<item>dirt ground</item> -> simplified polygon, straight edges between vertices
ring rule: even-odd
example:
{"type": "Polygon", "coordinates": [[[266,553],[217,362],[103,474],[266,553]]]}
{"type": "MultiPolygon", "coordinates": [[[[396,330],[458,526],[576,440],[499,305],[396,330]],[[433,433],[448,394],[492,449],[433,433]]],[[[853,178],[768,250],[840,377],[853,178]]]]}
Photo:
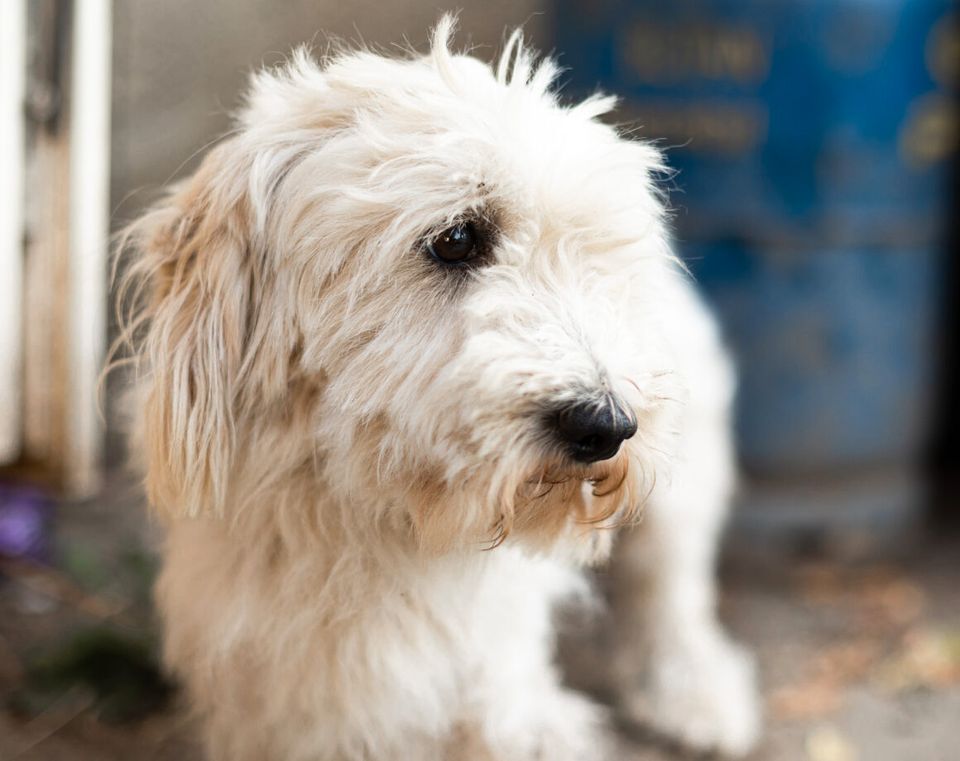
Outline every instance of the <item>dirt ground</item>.
{"type": "MultiPolygon", "coordinates": [[[[960,539],[940,536],[928,539],[896,560],[847,563],[798,559],[743,562],[735,556],[724,561],[722,615],[738,638],[757,651],[767,713],[765,737],[750,761],[955,761],[960,752],[960,539]]],[[[119,701],[133,701],[142,708],[131,721],[123,704],[120,723],[102,717],[118,714],[81,676],[24,709],[23,695],[39,653],[54,651],[70,632],[106,625],[138,642],[150,642],[154,628],[147,600],[150,556],[142,552],[144,536],[137,508],[117,510],[122,498],[107,506],[91,503],[60,512],[58,545],[67,570],[43,571],[32,566],[2,561],[0,574],[0,761],[189,761],[201,757],[174,695],[162,711],[151,710],[153,693],[119,693],[119,701]]],[[[623,761],[676,761],[690,757],[630,727],[621,727],[623,761]]],[[[134,671],[141,665],[124,650],[134,671]]]]}

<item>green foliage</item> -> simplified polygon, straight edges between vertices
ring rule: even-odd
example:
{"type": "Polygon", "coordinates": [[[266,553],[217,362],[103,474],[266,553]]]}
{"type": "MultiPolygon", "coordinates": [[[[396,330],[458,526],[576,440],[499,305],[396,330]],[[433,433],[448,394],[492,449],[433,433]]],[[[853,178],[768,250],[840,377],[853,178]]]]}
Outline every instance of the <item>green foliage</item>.
{"type": "Polygon", "coordinates": [[[109,627],[99,627],[82,631],[37,656],[28,664],[26,678],[22,687],[12,698],[11,707],[15,711],[32,715],[46,710],[68,693],[82,692],[90,697],[101,719],[110,722],[120,722],[138,719],[165,706],[172,694],[172,687],[162,674],[157,664],[156,643],[147,637],[109,627]]]}

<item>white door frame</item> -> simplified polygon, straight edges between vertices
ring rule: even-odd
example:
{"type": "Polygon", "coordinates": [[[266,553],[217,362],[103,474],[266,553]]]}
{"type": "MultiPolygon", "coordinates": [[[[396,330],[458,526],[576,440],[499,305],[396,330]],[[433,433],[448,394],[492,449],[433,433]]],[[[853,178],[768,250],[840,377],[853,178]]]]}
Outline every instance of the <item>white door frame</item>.
{"type": "Polygon", "coordinates": [[[0,464],[22,461],[38,464],[73,495],[90,495],[98,486],[102,469],[103,425],[96,394],[105,352],[109,237],[111,59],[112,47],[112,0],[89,0],[31,5],[31,0],[0,0],[4,7],[0,27],[0,352],[0,464]],[[51,102],[52,112],[33,106],[51,102]]]}
{"type": "Polygon", "coordinates": [[[0,29],[0,168],[0,302],[0,464],[10,463],[20,455],[22,441],[22,318],[24,217],[25,119],[24,113],[26,72],[27,0],[4,0],[5,8],[0,29]]]}
{"type": "Polygon", "coordinates": [[[75,493],[90,493],[98,486],[101,467],[103,428],[97,401],[98,381],[104,358],[106,329],[108,255],[110,247],[110,130],[112,23],[112,0],[82,0],[74,3],[70,130],[70,307],[71,323],[69,335],[71,379],[69,389],[67,430],[69,437],[66,468],[67,486],[75,493]]]}

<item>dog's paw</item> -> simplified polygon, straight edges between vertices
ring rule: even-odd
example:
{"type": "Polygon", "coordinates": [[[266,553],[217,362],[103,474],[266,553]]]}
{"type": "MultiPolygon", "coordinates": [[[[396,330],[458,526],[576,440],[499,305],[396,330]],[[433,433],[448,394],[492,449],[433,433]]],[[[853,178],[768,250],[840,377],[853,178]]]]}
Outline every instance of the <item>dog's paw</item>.
{"type": "Polygon", "coordinates": [[[602,708],[583,696],[568,690],[561,690],[543,701],[543,712],[536,743],[531,758],[537,761],[612,761],[614,757],[609,724],[606,712],[602,708]]]}
{"type": "Polygon", "coordinates": [[[694,751],[717,752],[729,756],[742,756],[754,748],[760,732],[761,716],[754,661],[748,652],[719,634],[684,643],[676,642],[662,645],[651,657],[647,667],[645,683],[621,688],[620,708],[626,720],[637,723],[677,741],[694,751]]]}

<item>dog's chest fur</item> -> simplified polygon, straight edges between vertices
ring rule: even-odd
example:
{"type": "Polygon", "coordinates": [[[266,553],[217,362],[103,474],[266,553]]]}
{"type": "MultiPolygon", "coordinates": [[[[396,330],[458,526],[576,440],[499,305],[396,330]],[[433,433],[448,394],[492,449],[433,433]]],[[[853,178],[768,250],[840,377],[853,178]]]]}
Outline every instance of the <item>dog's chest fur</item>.
{"type": "Polygon", "coordinates": [[[390,717],[394,727],[379,726],[378,739],[387,753],[391,737],[400,746],[419,736],[426,744],[462,732],[457,715],[470,715],[505,691],[529,689],[530,679],[546,667],[552,651],[551,608],[559,598],[586,590],[581,573],[554,559],[530,556],[515,548],[404,563],[392,556],[389,572],[377,564],[384,558],[336,556],[320,545],[312,556],[278,557],[265,536],[262,548],[234,541],[225,522],[188,520],[174,523],[168,531],[165,568],[158,586],[158,599],[167,621],[166,660],[178,671],[190,673],[197,703],[208,704],[218,694],[244,695],[247,708],[266,720],[264,752],[280,752],[296,758],[296,749],[285,746],[288,726],[309,717],[316,729],[296,741],[321,748],[346,747],[368,734],[370,717],[390,717]]]}

